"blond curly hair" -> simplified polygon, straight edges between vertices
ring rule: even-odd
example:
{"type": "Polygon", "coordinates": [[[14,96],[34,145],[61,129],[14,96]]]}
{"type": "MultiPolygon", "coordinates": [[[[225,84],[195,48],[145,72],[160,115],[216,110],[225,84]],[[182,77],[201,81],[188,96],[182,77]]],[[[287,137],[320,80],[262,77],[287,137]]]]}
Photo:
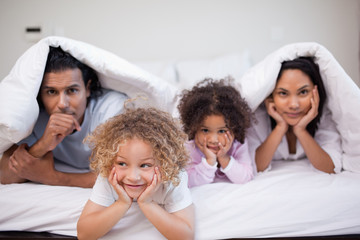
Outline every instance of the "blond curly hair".
{"type": "Polygon", "coordinates": [[[153,108],[139,108],[135,109],[127,109],[124,113],[111,118],[104,123],[100,125],[89,135],[85,138],[84,142],[88,144],[92,151],[90,158],[90,168],[104,177],[108,177],[120,147],[127,140],[137,138],[147,143],[152,147],[154,157],[159,163],[163,182],[171,181],[175,186],[179,184],[179,180],[178,176],[180,171],[184,169],[189,159],[188,154],[184,145],[187,140],[187,135],[181,129],[180,123],[173,118],[166,112],[153,108]]]}

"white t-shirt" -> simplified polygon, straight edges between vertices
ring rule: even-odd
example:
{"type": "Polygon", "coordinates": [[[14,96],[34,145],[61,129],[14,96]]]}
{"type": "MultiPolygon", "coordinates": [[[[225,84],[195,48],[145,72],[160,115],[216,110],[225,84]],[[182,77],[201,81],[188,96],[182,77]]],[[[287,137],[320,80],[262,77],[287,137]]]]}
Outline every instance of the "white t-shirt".
{"type": "MultiPolygon", "coordinates": [[[[127,98],[125,94],[119,92],[103,89],[103,94],[96,99],[91,99],[85,111],[84,121],[81,125],[81,131],[67,136],[53,151],[55,167],[58,171],[69,172],[85,172],[89,171],[89,158],[91,151],[87,145],[83,143],[83,139],[90,133],[100,124],[104,122],[108,119],[122,112],[124,103],[127,98]]],[[[20,142],[19,144],[26,143],[30,146],[34,144],[43,135],[50,116],[45,111],[41,111],[32,133],[31,135],[20,142]]]]}
{"type": "MultiPolygon", "coordinates": [[[[181,171],[179,175],[180,179],[179,185],[175,187],[171,182],[163,183],[158,190],[154,193],[153,197],[153,201],[157,202],[161,206],[168,212],[172,213],[183,209],[189,206],[192,202],[191,194],[187,184],[188,184],[188,176],[185,171],[181,171]]],[[[118,195],[106,178],[99,175],[93,188],[90,200],[100,205],[107,207],[114,203],[118,199],[118,195]]]]}
{"type": "MultiPolygon", "coordinates": [[[[318,128],[315,133],[314,139],[331,158],[335,166],[334,170],[336,174],[342,170],[342,152],[340,135],[336,128],[335,122],[332,119],[331,113],[325,104],[318,128]]],[[[249,143],[249,148],[252,158],[255,159],[255,151],[266,139],[272,131],[269,116],[266,111],[265,105],[261,104],[259,108],[255,112],[256,122],[249,130],[247,136],[249,143]]],[[[290,155],[286,138],[285,135],[274,154],[273,160],[297,160],[307,158],[304,151],[298,139],[296,143],[296,153],[290,155]]],[[[267,170],[271,168],[270,164],[267,170]]]]}
{"type": "MultiPolygon", "coordinates": [[[[142,212],[137,202],[133,202],[131,206],[124,216],[119,221],[106,235],[100,239],[155,239],[157,240],[166,238],[155,228],[142,212]]],[[[175,187],[170,183],[163,184],[154,194],[153,199],[156,202],[168,212],[172,213],[183,209],[191,205],[192,201],[191,193],[188,187],[188,174],[183,170],[179,175],[180,179],[179,185],[175,187]]],[[[106,178],[98,176],[90,197],[90,200],[95,203],[103,206],[108,207],[118,199],[118,195],[106,178]]]]}

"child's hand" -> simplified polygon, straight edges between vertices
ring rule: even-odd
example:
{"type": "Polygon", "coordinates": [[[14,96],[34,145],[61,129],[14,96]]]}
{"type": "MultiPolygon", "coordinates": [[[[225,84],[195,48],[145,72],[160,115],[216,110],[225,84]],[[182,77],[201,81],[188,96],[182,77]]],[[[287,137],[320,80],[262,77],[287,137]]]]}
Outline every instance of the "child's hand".
{"type": "Polygon", "coordinates": [[[219,147],[220,149],[217,154],[217,158],[221,158],[225,156],[231,147],[233,142],[234,138],[228,130],[225,134],[225,145],[222,145],[219,141],[219,147]]]}
{"type": "Polygon", "coordinates": [[[155,173],[152,180],[151,184],[147,186],[147,188],[142,192],[137,201],[139,205],[140,204],[144,204],[151,203],[153,194],[158,190],[160,186],[162,181],[161,179],[161,175],[160,171],[158,167],[155,167],[155,173]]]}
{"type": "Polygon", "coordinates": [[[115,167],[113,167],[109,175],[108,180],[109,182],[113,187],[118,195],[118,199],[117,202],[125,204],[130,206],[132,204],[132,200],[128,195],[125,190],[122,186],[118,184],[117,177],[115,170],[115,167]]]}
{"type": "Polygon", "coordinates": [[[216,155],[219,162],[222,168],[225,168],[228,164],[230,160],[230,158],[228,154],[227,154],[233,143],[234,138],[228,130],[225,134],[225,145],[222,145],[219,141],[219,147],[220,149],[216,155]]]}
{"type": "Polygon", "coordinates": [[[278,126],[282,127],[285,131],[288,129],[288,125],[281,115],[277,112],[275,105],[275,104],[272,97],[271,96],[267,98],[266,98],[264,102],[267,110],[267,112],[276,122],[278,126]]]}
{"type": "Polygon", "coordinates": [[[202,142],[201,142],[198,137],[195,137],[195,143],[196,145],[203,154],[204,154],[207,161],[209,165],[213,166],[217,163],[217,159],[216,154],[211,151],[211,150],[207,148],[207,140],[205,136],[202,142]]]}
{"type": "Polygon", "coordinates": [[[294,127],[294,133],[299,130],[306,130],[307,125],[318,115],[318,110],[320,98],[319,95],[317,88],[317,86],[315,86],[312,91],[313,95],[311,99],[310,98],[311,103],[311,107],[307,113],[307,114],[303,116],[300,120],[294,127]]]}

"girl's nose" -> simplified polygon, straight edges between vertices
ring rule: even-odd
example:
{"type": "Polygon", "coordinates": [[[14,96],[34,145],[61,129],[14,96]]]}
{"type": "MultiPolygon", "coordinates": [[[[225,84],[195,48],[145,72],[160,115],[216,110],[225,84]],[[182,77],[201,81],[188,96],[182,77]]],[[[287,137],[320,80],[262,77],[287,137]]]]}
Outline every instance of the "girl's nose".
{"type": "Polygon", "coordinates": [[[129,179],[133,181],[141,180],[140,179],[140,174],[138,170],[134,168],[130,168],[132,169],[129,169],[128,176],[129,179]]]}
{"type": "Polygon", "coordinates": [[[211,143],[218,143],[218,138],[217,134],[210,134],[208,137],[208,141],[211,143]]]}

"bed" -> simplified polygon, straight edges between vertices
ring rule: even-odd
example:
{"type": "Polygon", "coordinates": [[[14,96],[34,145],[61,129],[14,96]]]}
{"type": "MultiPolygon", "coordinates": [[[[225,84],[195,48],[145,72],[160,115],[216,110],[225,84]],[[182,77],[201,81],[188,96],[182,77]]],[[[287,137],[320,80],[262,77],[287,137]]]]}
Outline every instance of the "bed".
{"type": "MultiPolygon", "coordinates": [[[[266,81],[273,75],[282,59],[292,58],[303,52],[316,55],[326,53],[317,59],[327,59],[326,64],[340,74],[336,76],[328,71],[322,73],[329,83],[330,89],[335,82],[343,86],[342,90],[334,89],[330,98],[336,105],[336,95],[345,90],[352,100],[344,100],[345,105],[352,104],[349,108],[343,107],[334,108],[333,113],[341,131],[352,134],[344,136],[343,145],[346,159],[345,170],[338,174],[325,174],[313,169],[308,160],[288,161],[277,161],[273,163],[271,171],[260,173],[251,181],[242,185],[226,183],[217,183],[191,188],[196,211],[196,239],[296,238],[294,237],[355,238],[360,239],[360,175],[357,168],[360,158],[359,149],[356,145],[360,135],[359,122],[360,116],[352,112],[353,108],[358,110],[360,91],[339,65],[330,65],[335,61],[321,45],[310,43],[288,46],[251,67],[251,63],[248,52],[225,55],[217,58],[169,63],[130,63],[108,52],[85,43],[65,38],[51,37],[42,40],[21,56],[10,73],[0,84],[0,153],[12,144],[29,134],[38,114],[36,96],[46,58],[48,46],[61,46],[75,57],[93,67],[99,74],[101,83],[108,88],[126,92],[130,96],[135,96],[140,92],[145,92],[149,99],[147,104],[154,105],[176,115],[176,97],[180,90],[188,87],[204,77],[223,77],[229,74],[238,79],[237,86],[249,102],[253,110],[260,104],[260,98],[270,91],[272,82],[260,89],[261,81],[266,81]],[[3,108],[12,101],[16,102],[9,113],[3,108]],[[336,114],[344,113],[344,109],[348,109],[347,118],[336,114]],[[27,90],[19,94],[19,84],[27,90]],[[27,115],[14,114],[23,110],[27,115]],[[270,60],[275,64],[266,68],[270,60]],[[351,123],[351,126],[342,126],[351,123]]],[[[33,183],[0,185],[0,238],[20,239],[24,237],[62,239],[76,239],[76,223],[84,205],[90,196],[91,189],[72,187],[51,186],[33,183]]],[[[134,222],[134,229],[125,229],[117,225],[102,239],[164,239],[143,216],[141,221],[134,222]]],[[[130,214],[136,219],[135,212],[130,214]]]]}

